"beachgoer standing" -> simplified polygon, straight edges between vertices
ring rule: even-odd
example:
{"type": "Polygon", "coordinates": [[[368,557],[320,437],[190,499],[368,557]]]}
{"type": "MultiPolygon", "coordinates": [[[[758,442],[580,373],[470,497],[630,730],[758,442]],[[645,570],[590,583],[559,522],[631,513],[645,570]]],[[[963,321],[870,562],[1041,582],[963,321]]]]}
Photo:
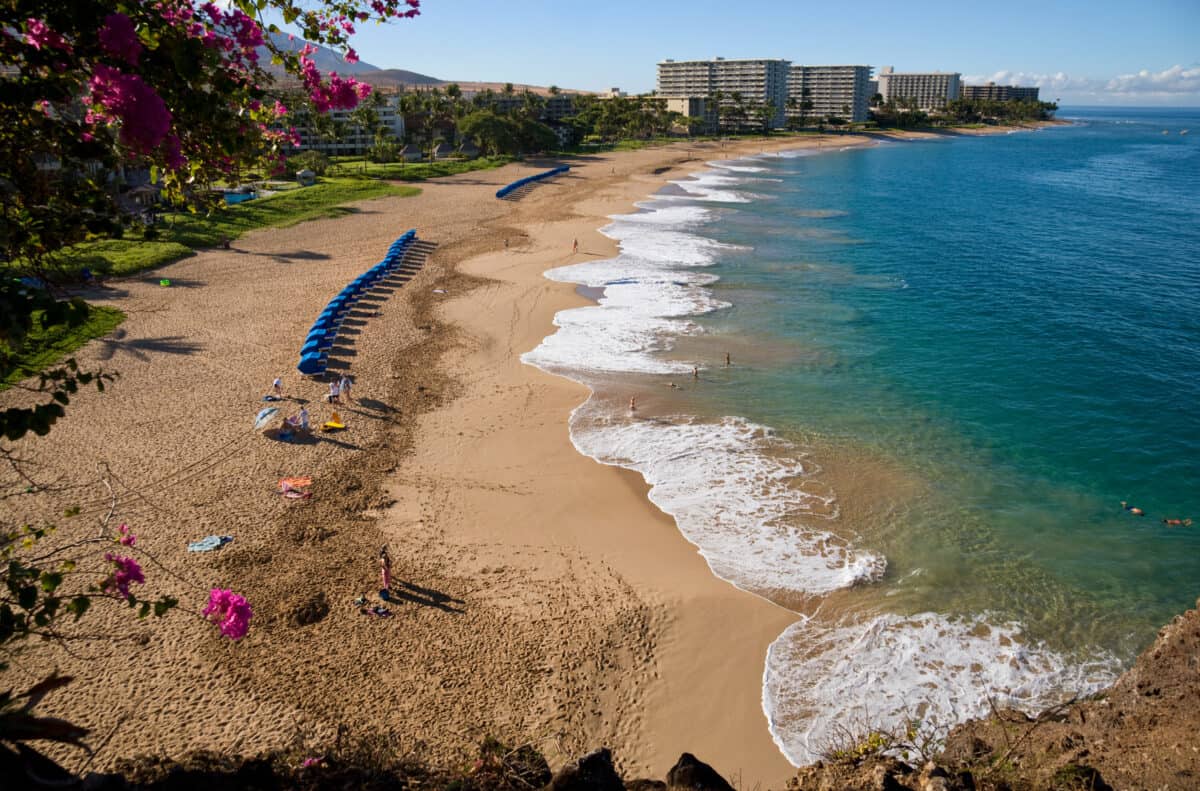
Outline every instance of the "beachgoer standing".
{"type": "Polygon", "coordinates": [[[338,384],[339,388],[339,400],[343,395],[349,404],[350,400],[350,393],[352,384],[350,379],[344,375],[340,379],[338,384]]]}
{"type": "Polygon", "coordinates": [[[631,396],[629,403],[629,410],[632,412],[636,411],[636,396],[631,396]]]}
{"type": "Polygon", "coordinates": [[[282,382],[281,378],[276,377],[273,382],[273,391],[276,398],[282,399],[283,395],[282,390],[282,382]]]}
{"type": "Polygon", "coordinates": [[[698,366],[694,366],[693,369],[693,378],[696,380],[700,379],[699,378],[699,371],[698,366]]]}
{"type": "Polygon", "coordinates": [[[726,352],[725,355],[725,366],[727,367],[731,366],[731,357],[730,353],[726,352]]]}
{"type": "Polygon", "coordinates": [[[577,253],[578,251],[578,241],[576,238],[573,242],[573,253],[577,253]]]}
{"type": "Polygon", "coordinates": [[[298,415],[300,428],[306,432],[309,430],[309,414],[306,406],[302,406],[302,408],[298,415]]]}
{"type": "Polygon", "coordinates": [[[390,590],[391,584],[391,559],[385,544],[381,549],[378,557],[378,561],[380,568],[382,585],[384,590],[390,590]]]}
{"type": "Polygon", "coordinates": [[[337,404],[341,402],[339,396],[340,394],[339,383],[336,381],[330,381],[329,388],[328,403],[333,404],[337,404]]]}

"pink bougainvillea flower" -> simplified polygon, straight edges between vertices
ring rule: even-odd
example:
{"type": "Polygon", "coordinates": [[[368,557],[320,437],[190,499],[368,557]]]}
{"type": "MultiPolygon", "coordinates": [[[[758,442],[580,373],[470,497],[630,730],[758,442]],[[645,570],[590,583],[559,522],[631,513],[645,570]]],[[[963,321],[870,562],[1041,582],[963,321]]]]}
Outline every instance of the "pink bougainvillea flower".
{"type": "Polygon", "coordinates": [[[134,546],[136,542],[136,535],[132,533],[130,527],[125,523],[121,523],[118,528],[118,532],[119,536],[116,540],[121,544],[127,546],[134,546]]]}
{"type": "Polygon", "coordinates": [[[314,766],[318,766],[322,763],[323,759],[322,757],[308,757],[302,760],[301,767],[304,768],[309,768],[314,766]]]}
{"type": "Polygon", "coordinates": [[[124,73],[117,69],[97,63],[89,83],[93,102],[102,107],[108,118],[121,121],[119,140],[140,153],[147,153],[155,148],[163,141],[170,129],[172,117],[161,97],[137,75],[124,73]]]}
{"type": "Polygon", "coordinates": [[[209,602],[201,614],[217,625],[223,636],[237,641],[246,635],[252,614],[251,607],[245,598],[227,589],[211,589],[209,602]]]}
{"type": "Polygon", "coordinates": [[[104,23],[99,32],[99,38],[101,46],[108,54],[120,58],[129,64],[136,66],[143,48],[138,38],[133,22],[126,15],[119,13],[113,13],[106,16],[104,23]]]}
{"type": "Polygon", "coordinates": [[[26,20],[26,28],[25,41],[39,51],[45,48],[50,48],[70,52],[71,48],[60,34],[50,28],[41,20],[31,18],[26,20]]]}
{"type": "Polygon", "coordinates": [[[353,48],[349,48],[345,54],[345,60],[347,63],[354,64],[359,62],[359,58],[356,52],[353,48]]]}
{"type": "Polygon", "coordinates": [[[127,600],[130,596],[129,586],[134,583],[139,584],[144,584],[145,580],[140,566],[134,558],[115,555],[111,553],[104,553],[104,559],[114,564],[114,570],[112,574],[106,581],[103,587],[106,592],[116,594],[127,600]]]}

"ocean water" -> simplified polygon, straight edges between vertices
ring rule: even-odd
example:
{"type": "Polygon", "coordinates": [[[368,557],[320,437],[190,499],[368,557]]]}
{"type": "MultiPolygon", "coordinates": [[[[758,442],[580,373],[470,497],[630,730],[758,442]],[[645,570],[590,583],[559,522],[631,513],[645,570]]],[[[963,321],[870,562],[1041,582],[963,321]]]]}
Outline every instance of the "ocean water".
{"type": "Polygon", "coordinates": [[[792,762],[808,762],[848,731],[920,721],[937,730],[986,711],[991,702],[1036,708],[1104,686],[1152,640],[1157,628],[1200,596],[1200,115],[1198,110],[1078,110],[1059,113],[1074,125],[998,136],[961,137],[720,161],[652,196],[602,230],[621,244],[617,258],[551,270],[548,278],[604,289],[598,305],[560,312],[557,331],[523,359],[591,386],[594,395],[571,416],[572,439],[582,453],[642,473],[655,504],[670,515],[719,577],[797,613],[764,658],[763,723],[792,762]],[[1196,526],[1170,526],[1161,520],[1190,517],[1196,526]],[[1139,517],[1120,507],[1123,500],[1146,511],[1139,517]]]}

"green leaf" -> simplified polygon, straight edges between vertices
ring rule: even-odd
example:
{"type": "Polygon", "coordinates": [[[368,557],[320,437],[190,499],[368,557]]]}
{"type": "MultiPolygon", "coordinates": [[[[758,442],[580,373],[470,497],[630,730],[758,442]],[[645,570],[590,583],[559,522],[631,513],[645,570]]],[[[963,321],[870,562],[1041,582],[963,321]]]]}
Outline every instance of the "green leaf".
{"type": "Polygon", "coordinates": [[[150,614],[152,606],[150,602],[146,601],[142,601],[140,604],[140,608],[138,613],[138,617],[142,619],[146,618],[150,614]]]}
{"type": "Polygon", "coordinates": [[[56,590],[63,580],[62,574],[54,572],[43,572],[40,577],[40,583],[43,591],[48,593],[56,590]]]}

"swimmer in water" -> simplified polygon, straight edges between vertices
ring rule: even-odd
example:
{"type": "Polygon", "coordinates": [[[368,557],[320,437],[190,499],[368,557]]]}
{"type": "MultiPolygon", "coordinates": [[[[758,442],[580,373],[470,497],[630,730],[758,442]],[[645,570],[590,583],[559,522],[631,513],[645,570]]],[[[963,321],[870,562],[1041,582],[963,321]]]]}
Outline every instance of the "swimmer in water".
{"type": "Polygon", "coordinates": [[[1169,519],[1163,518],[1162,523],[1169,526],[1192,526],[1192,519],[1188,518],[1188,519],[1173,518],[1169,519]]]}
{"type": "Polygon", "coordinates": [[[1126,501],[1121,501],[1121,505],[1124,510],[1128,511],[1134,515],[1139,516],[1144,516],[1145,512],[1140,508],[1128,505],[1126,501]]]}

